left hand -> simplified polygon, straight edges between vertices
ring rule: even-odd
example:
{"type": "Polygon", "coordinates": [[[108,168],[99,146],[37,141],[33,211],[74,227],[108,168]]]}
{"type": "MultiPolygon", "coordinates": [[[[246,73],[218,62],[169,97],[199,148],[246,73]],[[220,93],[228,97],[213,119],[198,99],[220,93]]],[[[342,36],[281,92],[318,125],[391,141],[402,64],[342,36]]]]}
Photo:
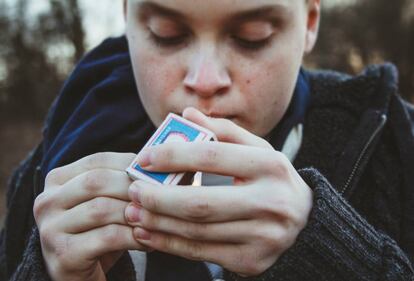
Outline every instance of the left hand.
{"type": "Polygon", "coordinates": [[[235,186],[216,186],[205,188],[186,186],[160,186],[141,181],[134,182],[129,189],[129,197],[133,201],[126,210],[126,217],[130,224],[135,226],[134,234],[139,243],[156,250],[194,260],[207,261],[218,264],[225,268],[242,276],[256,276],[268,269],[289,248],[293,245],[300,231],[305,227],[312,205],[312,192],[285,156],[272,148],[268,142],[252,134],[228,120],[208,118],[196,109],[188,109],[183,113],[184,117],[213,131],[217,136],[220,142],[189,143],[184,145],[169,143],[146,149],[146,153],[141,153],[141,163],[146,170],[159,172],[200,171],[235,177],[235,186]]]}

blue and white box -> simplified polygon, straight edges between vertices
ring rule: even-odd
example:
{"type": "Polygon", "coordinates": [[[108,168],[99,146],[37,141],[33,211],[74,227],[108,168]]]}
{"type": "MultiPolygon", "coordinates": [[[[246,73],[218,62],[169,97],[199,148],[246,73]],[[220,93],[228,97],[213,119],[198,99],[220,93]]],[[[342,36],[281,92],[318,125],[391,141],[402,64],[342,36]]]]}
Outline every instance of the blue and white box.
{"type": "MultiPolygon", "coordinates": [[[[200,126],[177,115],[172,113],[170,113],[143,148],[170,142],[196,142],[217,140],[215,134],[209,130],[200,126]]],[[[126,171],[131,178],[135,180],[141,179],[153,183],[158,184],[175,185],[179,184],[186,172],[178,173],[166,173],[150,172],[145,170],[140,167],[137,161],[138,154],[137,156],[127,169],[126,171]]]]}

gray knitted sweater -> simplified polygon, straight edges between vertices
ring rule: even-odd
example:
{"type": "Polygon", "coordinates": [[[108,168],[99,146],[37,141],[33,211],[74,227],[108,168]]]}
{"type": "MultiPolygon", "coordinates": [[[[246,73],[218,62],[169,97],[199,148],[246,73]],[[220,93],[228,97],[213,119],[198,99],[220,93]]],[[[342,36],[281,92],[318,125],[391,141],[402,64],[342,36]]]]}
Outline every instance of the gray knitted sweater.
{"type": "MultiPolygon", "coordinates": [[[[230,272],[225,273],[225,280],[400,280],[414,280],[413,260],[414,256],[414,109],[398,97],[396,69],[390,65],[369,67],[361,76],[352,77],[332,72],[310,72],[312,99],[305,121],[303,144],[294,164],[301,175],[313,190],[314,194],[313,208],[307,225],[298,237],[296,243],[269,269],[260,276],[253,278],[242,278],[230,272]]],[[[49,280],[43,263],[37,230],[34,224],[30,208],[36,195],[40,193],[42,188],[36,185],[37,168],[41,157],[41,149],[36,149],[16,172],[11,182],[8,197],[9,214],[0,241],[0,280],[49,280]]],[[[135,273],[129,256],[125,254],[108,274],[108,280],[135,280],[135,273]]],[[[161,271],[175,270],[166,264],[161,267],[152,264],[149,258],[147,280],[163,280],[161,271]]],[[[208,280],[208,276],[200,276],[192,280],[208,280]]]]}

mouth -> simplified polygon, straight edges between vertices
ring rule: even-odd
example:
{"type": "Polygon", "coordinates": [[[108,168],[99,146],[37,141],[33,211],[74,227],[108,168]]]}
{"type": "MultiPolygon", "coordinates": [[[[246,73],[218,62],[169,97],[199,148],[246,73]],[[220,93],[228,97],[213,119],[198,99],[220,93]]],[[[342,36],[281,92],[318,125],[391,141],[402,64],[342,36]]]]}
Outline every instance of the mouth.
{"type": "Polygon", "coordinates": [[[229,119],[233,117],[233,115],[228,115],[220,113],[210,112],[212,113],[204,113],[203,111],[203,114],[209,117],[214,118],[218,118],[229,119]]]}
{"type": "Polygon", "coordinates": [[[234,115],[228,115],[217,113],[210,113],[208,114],[204,114],[207,116],[212,118],[227,119],[232,120],[236,118],[236,116],[234,115]]]}
{"type": "MultiPolygon", "coordinates": [[[[208,112],[198,109],[201,112],[205,115],[212,118],[223,119],[227,119],[232,120],[236,119],[237,116],[233,114],[224,114],[220,112],[208,112]]],[[[182,116],[182,111],[174,111],[175,114],[182,116]]]]}

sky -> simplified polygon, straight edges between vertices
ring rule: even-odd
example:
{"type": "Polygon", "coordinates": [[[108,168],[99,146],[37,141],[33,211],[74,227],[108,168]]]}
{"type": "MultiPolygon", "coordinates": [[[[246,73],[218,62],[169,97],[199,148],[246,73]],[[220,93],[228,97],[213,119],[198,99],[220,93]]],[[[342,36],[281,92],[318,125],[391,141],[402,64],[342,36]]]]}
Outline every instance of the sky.
{"type": "Polygon", "coordinates": [[[86,0],[80,0],[80,3],[85,16],[84,25],[87,36],[87,44],[89,48],[98,44],[105,38],[109,36],[116,36],[122,34],[124,31],[124,24],[122,6],[122,0],[102,0],[96,1],[86,0]],[[96,5],[97,2],[101,4],[96,5]]]}

